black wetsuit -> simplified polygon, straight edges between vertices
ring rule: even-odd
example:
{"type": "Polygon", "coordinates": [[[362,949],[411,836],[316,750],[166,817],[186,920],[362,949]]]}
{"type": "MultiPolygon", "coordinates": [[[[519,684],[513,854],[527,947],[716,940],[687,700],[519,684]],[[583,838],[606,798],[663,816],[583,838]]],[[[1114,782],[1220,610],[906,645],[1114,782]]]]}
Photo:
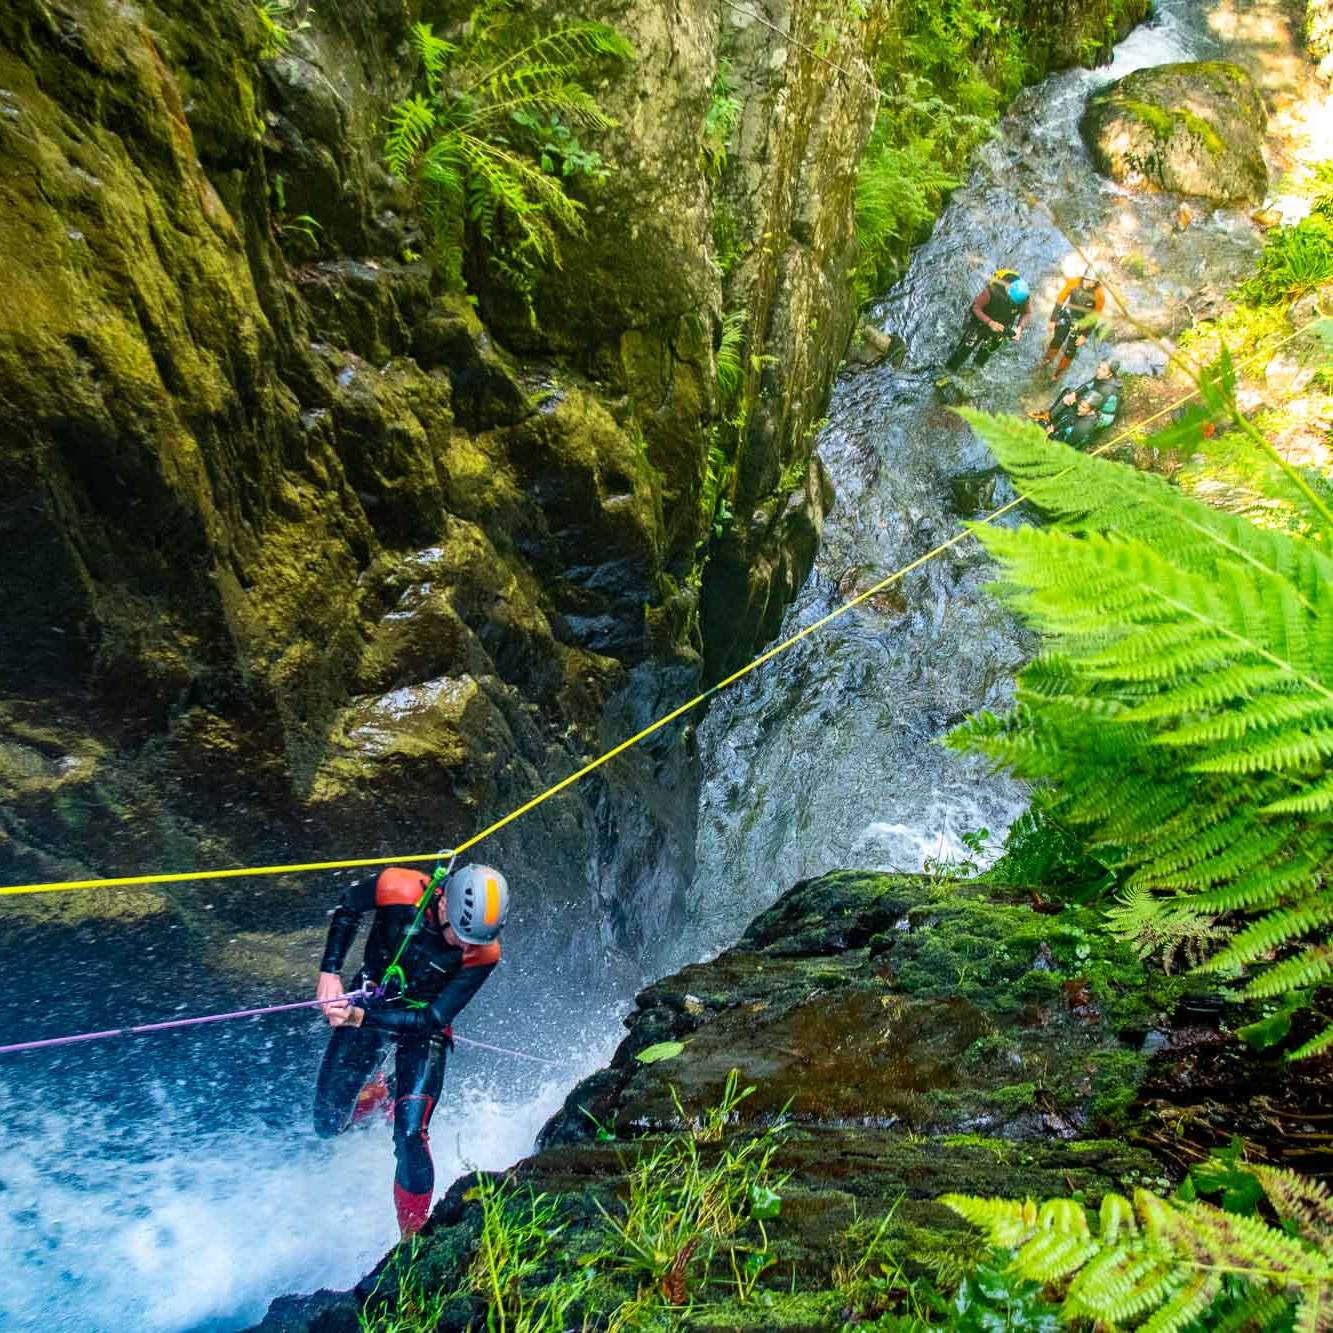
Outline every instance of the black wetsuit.
{"type": "Polygon", "coordinates": [[[1101,294],[1098,288],[1088,288],[1079,283],[1056,309],[1051,340],[1049,345],[1050,351],[1072,358],[1076,349],[1076,340],[1084,331],[1090,318],[1099,312],[1102,304],[1101,294]]]}
{"type": "Polygon", "coordinates": [[[1093,378],[1072,390],[1062,390],[1050,409],[1050,437],[1078,447],[1084,446],[1098,433],[1114,423],[1118,412],[1122,387],[1117,377],[1113,375],[1107,378],[1093,378]],[[1078,415],[1078,403],[1087,400],[1095,410],[1090,414],[1078,415]],[[1075,396],[1073,404],[1066,404],[1063,399],[1071,393],[1075,396]]]}
{"type": "Polygon", "coordinates": [[[1007,281],[993,280],[975,300],[969,311],[968,322],[961,339],[946,363],[948,370],[957,370],[972,356],[977,367],[983,366],[997,347],[1012,336],[1015,328],[1024,328],[1031,314],[1031,296],[1019,304],[1010,299],[1007,281]],[[986,319],[1002,325],[999,330],[992,329],[986,319]]]}
{"type": "MultiPolygon", "coordinates": [[[[442,1088],[447,1049],[452,1045],[451,1023],[492,972],[500,956],[499,943],[459,948],[447,943],[434,905],[427,908],[398,958],[405,980],[404,998],[355,1001],[365,1012],[361,1027],[344,1026],[334,1030],[319,1073],[314,1110],[315,1132],[329,1138],[349,1126],[359,1093],[381,1063],[387,1044],[396,1041],[394,1128],[396,1161],[395,1192],[402,1221],[405,1199],[428,1200],[435,1181],[427,1128],[442,1088]]],[[[333,914],[320,971],[339,973],[365,913],[375,912],[362,965],[353,987],[380,982],[417,916],[417,905],[429,882],[425,874],[396,867],[350,886],[333,914]]]]}

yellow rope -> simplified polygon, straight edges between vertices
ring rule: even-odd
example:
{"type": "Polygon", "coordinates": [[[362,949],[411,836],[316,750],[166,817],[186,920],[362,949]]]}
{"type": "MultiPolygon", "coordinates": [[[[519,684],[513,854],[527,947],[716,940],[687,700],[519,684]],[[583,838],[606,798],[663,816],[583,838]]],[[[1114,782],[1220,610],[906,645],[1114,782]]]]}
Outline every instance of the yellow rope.
{"type": "MultiPolygon", "coordinates": [[[[806,627],[771,648],[719,682],[711,686],[452,849],[432,853],[216,870],[35,883],[0,888],[0,896],[98,888],[111,888],[255,876],[267,876],[434,861],[443,856],[459,856],[626,751],[809,636],[973,535],[971,528],[964,529],[806,627]]],[[[1179,399],[1087,453],[1090,457],[1103,453],[1198,395],[1197,387],[1179,399]]],[[[1272,348],[1237,363],[1237,370],[1279,350],[1303,332],[1298,329],[1272,348]]],[[[978,521],[985,525],[1012,511],[1024,501],[1020,495],[978,521]]]]}

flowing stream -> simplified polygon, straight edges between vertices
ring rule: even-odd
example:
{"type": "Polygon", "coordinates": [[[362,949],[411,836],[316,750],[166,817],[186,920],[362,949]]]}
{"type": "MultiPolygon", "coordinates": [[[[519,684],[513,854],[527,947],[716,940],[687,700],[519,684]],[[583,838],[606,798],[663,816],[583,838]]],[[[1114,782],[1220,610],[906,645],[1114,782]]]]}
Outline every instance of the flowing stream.
{"type": "MultiPolygon", "coordinates": [[[[65,1333],[219,1333],[253,1323],[277,1293],[350,1286],[394,1241],[391,1139],[382,1125],[322,1143],[308,1129],[309,1096],[326,1033],[318,1017],[299,1015],[0,1059],[0,1329],[65,1333]]],[[[959,855],[961,834],[983,826],[997,836],[1024,806],[1024,790],[934,743],[974,707],[1003,704],[1031,644],[982,589],[990,570],[974,542],[959,546],[718,699],[701,729],[704,769],[694,930],[654,960],[660,970],[720,947],[794,879],[843,865],[920,868],[925,857],[959,855]]],[[[1162,307],[1196,284],[1200,264],[1238,273],[1257,245],[1248,222],[1220,211],[1178,237],[1170,231],[1171,200],[1132,198],[1094,176],[1074,129],[1088,90],[1135,67],[1216,53],[1201,0],[1160,0],[1158,18],[1122,43],[1112,68],[1057,76],[1024,94],[881,312],[881,323],[907,340],[909,366],[850,375],[839,384],[819,448],[839,494],[815,571],[787,618],[788,632],[935,545],[1006,494],[984,449],[935,399],[932,382],[974,293],[997,263],[1022,269],[1036,291],[1036,328],[972,379],[973,401],[997,409],[1016,409],[1043,347],[1042,325],[1070,245],[1026,200],[1028,191],[1057,207],[1066,224],[1107,254],[1151,250],[1162,270],[1131,289],[1145,305],[1162,307]]],[[[619,1025],[574,979],[545,971],[538,939],[513,952],[512,976],[482,992],[461,1028],[574,1062],[534,1077],[532,1066],[465,1050],[453,1062],[433,1134],[440,1190],[466,1166],[501,1167],[521,1156],[574,1079],[606,1061],[619,1025]]],[[[181,967],[169,933],[45,923],[40,916],[4,922],[9,1040],[128,1023],[291,998],[286,978],[268,989],[181,967]],[[55,995],[41,979],[69,978],[55,995]]]]}
{"type": "MultiPolygon", "coordinates": [[[[781,634],[789,635],[933,548],[1013,495],[984,446],[940,401],[933,382],[961,331],[967,306],[997,266],[1022,271],[1034,293],[1034,320],[1021,344],[999,349],[983,370],[970,369],[961,377],[972,405],[1003,413],[1047,405],[1053,391],[1036,365],[1046,347],[1046,319],[1063,278],[1084,271],[1065,234],[1075,238],[1139,313],[1159,315],[1212,278],[1223,291],[1250,267],[1259,241],[1245,214],[1220,209],[1182,231],[1174,225],[1179,199],[1131,194],[1095,174],[1076,128],[1089,92],[1140,67],[1224,53],[1209,24],[1214,5],[1194,0],[1160,0],[1155,18],[1119,44],[1112,66],[1057,74],[1021,95],[901,280],[877,311],[879,325],[907,342],[903,368],[885,365],[841,378],[818,449],[838,493],[814,570],[787,617],[781,634]]],[[[703,783],[691,928],[676,959],[682,962],[727,945],[743,925],[794,881],[844,866],[919,871],[925,862],[972,858],[962,835],[988,829],[993,851],[1027,801],[1022,785],[938,744],[942,736],[974,709],[1002,707],[1011,696],[1013,675],[1032,652],[1027,634],[984,589],[994,570],[977,542],[967,539],[742,682],[714,702],[700,730],[703,783]]],[[[1156,371],[1163,362],[1151,341],[1117,348],[1127,371],[1156,371]]],[[[1098,354],[1090,343],[1068,372],[1073,383],[1091,376],[1098,354]]]]}

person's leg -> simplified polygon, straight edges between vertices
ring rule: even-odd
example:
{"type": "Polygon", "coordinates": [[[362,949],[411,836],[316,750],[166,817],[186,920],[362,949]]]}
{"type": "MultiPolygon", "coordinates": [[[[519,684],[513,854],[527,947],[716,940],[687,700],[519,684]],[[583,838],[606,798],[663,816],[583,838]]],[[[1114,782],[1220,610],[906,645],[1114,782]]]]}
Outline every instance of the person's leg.
{"type": "Polygon", "coordinates": [[[1053,329],[1051,339],[1040,364],[1044,365],[1062,354],[1070,332],[1070,325],[1064,319],[1057,319],[1053,329]]]}
{"type": "Polygon", "coordinates": [[[315,1133],[321,1137],[332,1137],[344,1131],[350,1124],[360,1091],[378,1064],[385,1040],[383,1034],[366,1028],[342,1027],[333,1030],[318,1075],[313,1113],[315,1133]]]}
{"type": "Polygon", "coordinates": [[[400,1039],[398,1049],[396,1071],[396,1098],[394,1110],[394,1139],[396,1162],[394,1196],[401,1237],[405,1239],[419,1231],[428,1217],[434,1184],[434,1168],[429,1146],[428,1127],[442,1088],[446,1058],[444,1042],[413,1037],[400,1039]]]}
{"type": "Polygon", "coordinates": [[[958,344],[946,362],[946,367],[951,371],[956,371],[961,367],[978,344],[981,332],[986,327],[969,311],[967,323],[958,344]]]}
{"type": "Polygon", "coordinates": [[[984,367],[996,349],[1004,342],[1009,340],[1007,334],[987,330],[987,336],[980,339],[974,358],[974,363],[978,368],[984,367]]]}

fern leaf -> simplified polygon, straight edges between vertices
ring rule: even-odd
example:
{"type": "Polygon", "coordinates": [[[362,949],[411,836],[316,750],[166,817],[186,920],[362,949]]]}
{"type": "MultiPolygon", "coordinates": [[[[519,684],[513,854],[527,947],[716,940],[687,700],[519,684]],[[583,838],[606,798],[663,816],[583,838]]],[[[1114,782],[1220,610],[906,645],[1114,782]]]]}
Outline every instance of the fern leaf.
{"type": "MultiPolygon", "coordinates": [[[[1248,998],[1263,999],[1293,991],[1310,989],[1323,984],[1333,975],[1333,947],[1322,945],[1305,948],[1297,955],[1267,968],[1248,983],[1244,992],[1248,998]]],[[[1225,950],[1218,960],[1226,957],[1225,950]]]]}
{"type": "Polygon", "coordinates": [[[435,131],[437,123],[434,108],[419,94],[415,94],[394,105],[389,111],[385,151],[390,170],[399,177],[408,178],[428,138],[435,131]]]}
{"type": "Polygon", "coordinates": [[[440,93],[441,75],[458,48],[453,44],[437,36],[429,24],[418,22],[412,25],[410,36],[421,62],[430,96],[435,98],[440,93]]]}
{"type": "Polygon", "coordinates": [[[1307,789],[1299,794],[1271,802],[1263,807],[1263,813],[1268,815],[1285,814],[1322,813],[1333,809],[1333,776],[1307,789]]]}

